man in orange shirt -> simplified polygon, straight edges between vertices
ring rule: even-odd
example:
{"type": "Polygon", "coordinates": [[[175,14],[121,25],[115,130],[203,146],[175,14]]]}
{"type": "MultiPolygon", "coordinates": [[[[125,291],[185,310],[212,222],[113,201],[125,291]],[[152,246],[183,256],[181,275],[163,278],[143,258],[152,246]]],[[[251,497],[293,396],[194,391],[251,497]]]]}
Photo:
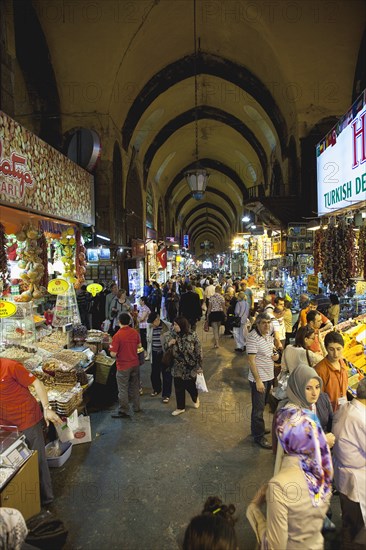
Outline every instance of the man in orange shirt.
{"type": "Polygon", "coordinates": [[[344,345],[343,337],[339,333],[332,331],[325,336],[324,342],[327,353],[327,356],[315,366],[316,373],[322,378],[323,384],[323,391],[328,394],[334,412],[342,405],[347,402],[348,374],[347,369],[342,357],[343,353],[344,345]]]}
{"type": "MultiPolygon", "coordinates": [[[[305,308],[300,311],[299,323],[299,327],[304,327],[307,323],[307,316],[308,312],[317,310],[317,301],[315,300],[311,300],[308,307],[305,308]]],[[[330,320],[324,315],[320,312],[318,312],[321,317],[322,321],[321,325],[325,325],[320,329],[321,332],[327,330],[329,330],[333,328],[333,326],[330,320]]]]}

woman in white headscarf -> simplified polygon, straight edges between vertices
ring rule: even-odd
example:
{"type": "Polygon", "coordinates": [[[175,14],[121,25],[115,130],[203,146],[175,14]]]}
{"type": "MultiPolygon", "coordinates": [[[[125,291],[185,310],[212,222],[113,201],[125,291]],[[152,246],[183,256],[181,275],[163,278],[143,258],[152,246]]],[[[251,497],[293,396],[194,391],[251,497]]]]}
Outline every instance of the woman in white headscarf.
{"type": "Polygon", "coordinates": [[[315,405],[321,390],[322,382],[320,378],[312,368],[304,365],[294,370],[289,378],[287,392],[288,399],[282,403],[275,420],[277,437],[284,451],[284,455],[280,470],[269,482],[264,493],[264,487],[259,491],[247,510],[247,516],[262,544],[262,549],[271,550],[301,550],[305,549],[320,550],[324,549],[324,540],[321,532],[331,496],[333,469],[329,445],[316,413],[315,405]],[[259,507],[266,499],[267,505],[267,520],[262,514],[259,507]]]}

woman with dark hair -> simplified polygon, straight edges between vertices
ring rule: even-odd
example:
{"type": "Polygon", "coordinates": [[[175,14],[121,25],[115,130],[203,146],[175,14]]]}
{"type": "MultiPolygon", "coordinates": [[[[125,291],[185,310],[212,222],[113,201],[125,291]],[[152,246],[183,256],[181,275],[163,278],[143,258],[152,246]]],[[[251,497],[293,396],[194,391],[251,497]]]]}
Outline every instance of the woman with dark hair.
{"type": "Polygon", "coordinates": [[[152,285],[152,290],[150,294],[149,299],[148,305],[150,305],[151,312],[152,311],[154,311],[160,314],[161,305],[162,297],[162,291],[161,291],[159,283],[153,280],[152,285]]]}
{"type": "Polygon", "coordinates": [[[234,517],[235,509],[234,504],[226,505],[217,497],[208,497],[201,514],[193,518],[187,528],[185,533],[183,545],[183,550],[238,550],[239,548],[234,527],[236,520],[234,517]]]}
{"type": "Polygon", "coordinates": [[[174,381],[177,408],[172,413],[173,417],[179,415],[185,412],[185,390],[189,393],[192,399],[194,408],[199,408],[199,403],[198,392],[196,386],[196,377],[199,372],[202,372],[202,358],[201,345],[196,332],[191,332],[188,320],[183,316],[175,318],[173,328],[177,336],[168,341],[168,347],[171,347],[173,356],[173,363],[171,370],[174,381]]]}
{"type": "Polygon", "coordinates": [[[173,323],[174,320],[178,313],[179,301],[179,297],[173,287],[173,283],[169,280],[167,290],[165,296],[165,305],[167,316],[169,322],[173,323]]]}
{"type": "Polygon", "coordinates": [[[311,367],[315,367],[316,364],[323,359],[322,354],[312,352],[310,348],[314,341],[315,335],[315,330],[307,324],[306,326],[302,327],[297,331],[294,345],[289,344],[285,349],[282,355],[281,364],[281,372],[292,372],[297,367],[299,363],[306,363],[311,367]]]}

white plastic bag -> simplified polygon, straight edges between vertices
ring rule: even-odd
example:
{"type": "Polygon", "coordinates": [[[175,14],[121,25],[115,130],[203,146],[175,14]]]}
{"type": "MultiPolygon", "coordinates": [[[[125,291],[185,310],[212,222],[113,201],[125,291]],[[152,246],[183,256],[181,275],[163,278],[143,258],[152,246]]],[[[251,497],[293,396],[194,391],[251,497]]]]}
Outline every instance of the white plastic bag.
{"type": "Polygon", "coordinates": [[[107,320],[103,321],[101,328],[102,328],[103,332],[108,332],[110,328],[111,324],[111,321],[109,319],[105,319],[107,320]]]}
{"type": "Polygon", "coordinates": [[[91,432],[90,417],[86,416],[80,415],[75,423],[72,428],[74,439],[73,437],[72,444],[74,445],[87,442],[91,442],[92,438],[91,437],[91,432]]]}
{"type": "Polygon", "coordinates": [[[198,391],[204,392],[208,392],[208,391],[205,379],[203,373],[198,373],[196,379],[196,387],[198,391]]]}

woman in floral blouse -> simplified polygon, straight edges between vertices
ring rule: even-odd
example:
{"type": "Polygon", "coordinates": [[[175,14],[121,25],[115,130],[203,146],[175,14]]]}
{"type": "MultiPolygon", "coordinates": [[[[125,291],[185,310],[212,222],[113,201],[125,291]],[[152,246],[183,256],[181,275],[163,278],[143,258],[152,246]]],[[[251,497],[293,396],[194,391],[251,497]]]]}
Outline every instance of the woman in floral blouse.
{"type": "Polygon", "coordinates": [[[179,415],[185,412],[185,390],[189,393],[192,399],[194,408],[199,408],[199,403],[198,392],[196,386],[196,377],[199,372],[202,372],[202,361],[201,344],[195,331],[190,331],[190,326],[188,320],[182,316],[176,318],[173,326],[176,336],[168,342],[168,347],[172,346],[173,358],[173,365],[171,369],[172,375],[174,379],[175,392],[177,407],[172,413],[173,417],[179,415]]]}

